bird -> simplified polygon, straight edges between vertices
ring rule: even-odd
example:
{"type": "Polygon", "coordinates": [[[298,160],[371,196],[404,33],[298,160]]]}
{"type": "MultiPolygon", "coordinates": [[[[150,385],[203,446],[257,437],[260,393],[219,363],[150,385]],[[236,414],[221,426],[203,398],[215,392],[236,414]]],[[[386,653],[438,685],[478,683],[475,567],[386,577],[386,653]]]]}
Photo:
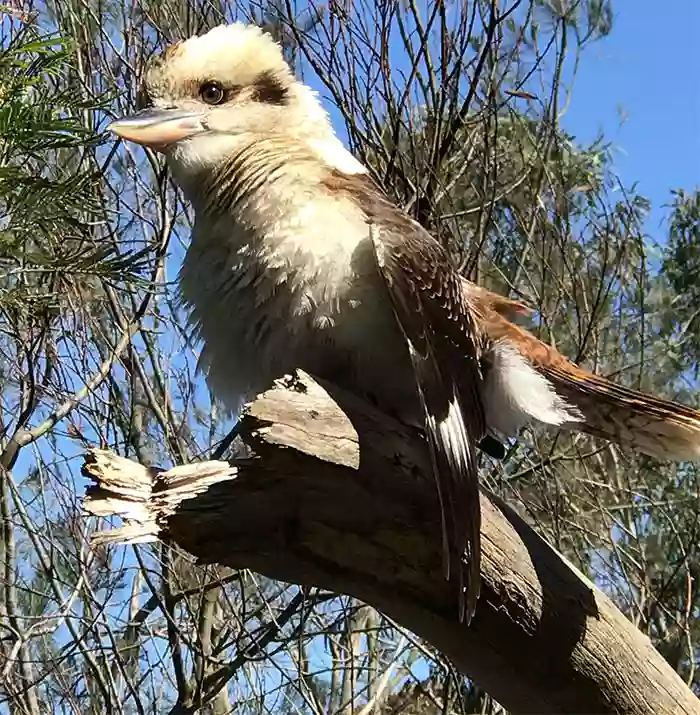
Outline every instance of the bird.
{"type": "Polygon", "coordinates": [[[523,303],[492,292],[462,277],[442,243],[392,201],[338,137],[317,93],[296,77],[274,37],[253,24],[231,23],[173,44],[149,61],[142,79],[138,112],[114,120],[108,127],[113,135],[163,153],[173,178],[195,211],[192,232],[179,275],[179,288],[193,334],[202,343],[200,362],[213,395],[234,412],[282,377],[300,369],[355,394],[405,424],[420,428],[427,442],[441,510],[443,576],[457,579],[458,621],[470,624],[480,595],[480,524],[478,446],[512,438],[528,423],[599,436],[663,460],[697,460],[700,456],[700,413],[678,403],[638,392],[583,369],[517,323],[530,309],[523,303]]]}

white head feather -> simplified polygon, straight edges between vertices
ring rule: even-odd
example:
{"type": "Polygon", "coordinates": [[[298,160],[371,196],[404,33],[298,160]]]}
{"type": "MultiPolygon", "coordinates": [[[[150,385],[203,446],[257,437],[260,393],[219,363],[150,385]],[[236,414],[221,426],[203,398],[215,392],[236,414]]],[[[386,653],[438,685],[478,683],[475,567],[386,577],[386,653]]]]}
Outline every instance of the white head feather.
{"type": "Polygon", "coordinates": [[[334,132],[327,113],[313,90],[297,80],[284,58],[280,45],[269,35],[256,26],[235,23],[216,27],[201,36],[195,36],[169,47],[162,57],[153,61],[146,74],[144,86],[149,102],[156,107],[172,107],[207,111],[206,122],[211,131],[180,143],[171,153],[169,160],[177,174],[191,175],[214,166],[245,140],[274,135],[284,135],[295,141],[302,141],[327,164],[348,173],[365,172],[364,168],[344,147],[334,132]],[[219,81],[227,90],[231,98],[217,106],[207,106],[199,95],[202,84],[209,81],[219,81]]]}

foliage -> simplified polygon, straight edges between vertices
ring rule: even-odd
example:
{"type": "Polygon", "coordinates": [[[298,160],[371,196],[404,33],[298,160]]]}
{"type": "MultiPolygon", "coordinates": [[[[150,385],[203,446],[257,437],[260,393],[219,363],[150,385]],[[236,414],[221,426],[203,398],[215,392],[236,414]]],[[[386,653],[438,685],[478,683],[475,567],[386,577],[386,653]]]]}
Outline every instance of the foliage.
{"type": "Polygon", "coordinates": [[[687,360],[689,364],[697,364],[700,357],[700,325],[698,309],[700,302],[700,189],[692,193],[687,193],[681,189],[672,192],[673,200],[671,205],[672,211],[669,229],[669,240],[664,253],[661,274],[668,282],[674,297],[673,311],[668,314],[669,320],[664,327],[666,332],[674,333],[680,349],[679,360],[687,360]]]}
{"type": "MultiPolygon", "coordinates": [[[[236,17],[264,22],[278,35],[297,71],[329,100],[337,129],[395,199],[447,244],[467,276],[535,307],[530,327],[571,357],[617,380],[696,404],[700,329],[698,318],[700,194],[674,192],[667,244],[659,246],[643,233],[648,201],[616,178],[606,138],[584,147],[559,126],[579,66],[591,44],[613,32],[611,3],[605,0],[445,3],[348,2],[314,3],[147,0],[63,0],[31,4],[22,17],[3,15],[0,48],[0,454],[0,712],[23,713],[340,713],[498,713],[501,709],[439,654],[369,607],[335,594],[273,582],[251,572],[199,566],[173,546],[95,549],[88,540],[95,525],[80,516],[80,455],[87,445],[99,444],[149,464],[172,464],[231,452],[231,420],[213,405],[196,369],[197,346],[191,342],[172,287],[189,229],[189,209],[174,192],[158,156],[104,137],[105,122],[133,109],[143,62],[167,43],[236,17]]],[[[694,466],[657,463],[592,440],[527,430],[498,465],[484,458],[483,480],[517,506],[546,537],[597,581],[697,691],[698,485],[694,466]]]]}

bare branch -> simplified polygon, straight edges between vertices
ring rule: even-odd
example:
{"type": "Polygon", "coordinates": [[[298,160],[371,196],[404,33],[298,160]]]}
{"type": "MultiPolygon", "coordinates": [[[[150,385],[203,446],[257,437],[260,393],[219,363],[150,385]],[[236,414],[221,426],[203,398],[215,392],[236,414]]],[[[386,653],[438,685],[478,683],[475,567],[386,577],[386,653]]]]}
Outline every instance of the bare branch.
{"type": "Polygon", "coordinates": [[[98,536],[99,542],[152,538],[171,539],[204,561],[251,568],[278,579],[316,585],[352,595],[380,609],[448,655],[454,663],[512,712],[661,714],[700,713],[700,703],[644,636],[615,608],[611,601],[546,543],[513,511],[492,494],[482,494],[483,593],[471,628],[458,623],[453,589],[440,575],[439,512],[431,485],[429,463],[421,438],[356,399],[302,375],[290,386],[281,383],[252,403],[242,423],[241,433],[257,457],[234,464],[210,462],[156,473],[97,449],[87,454],[84,470],[97,484],[89,488],[84,508],[96,515],[120,514],[133,523],[98,536]]]}

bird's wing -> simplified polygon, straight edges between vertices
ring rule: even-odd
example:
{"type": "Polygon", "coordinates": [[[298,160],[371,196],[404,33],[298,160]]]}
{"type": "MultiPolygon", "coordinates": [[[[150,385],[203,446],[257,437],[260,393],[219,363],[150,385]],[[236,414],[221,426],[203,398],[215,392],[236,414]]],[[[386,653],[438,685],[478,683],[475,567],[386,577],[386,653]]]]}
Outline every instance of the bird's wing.
{"type": "Polygon", "coordinates": [[[480,522],[476,445],[485,434],[484,418],[479,391],[479,333],[467,304],[460,296],[458,277],[437,244],[427,240],[420,232],[399,234],[375,223],[370,229],[378,264],[387,286],[398,322],[404,334],[411,357],[418,391],[423,406],[426,431],[442,506],[445,573],[450,578],[450,561],[456,561],[461,594],[466,585],[466,596],[460,598],[460,616],[470,620],[477,600],[480,562],[479,538],[480,522]],[[462,584],[461,561],[464,550],[468,558],[467,584],[462,584]]]}
{"type": "Polygon", "coordinates": [[[460,618],[470,622],[479,593],[481,515],[479,497],[476,446],[485,434],[485,418],[480,396],[480,370],[481,334],[460,277],[442,246],[424,229],[396,208],[366,176],[333,173],[331,187],[334,192],[346,192],[362,209],[368,219],[368,232],[372,240],[377,262],[411,357],[417,389],[423,407],[427,440],[429,444],[442,512],[444,569],[448,579],[454,570],[459,582],[460,618]],[[465,551],[467,556],[466,571],[464,565],[465,551]]]}

